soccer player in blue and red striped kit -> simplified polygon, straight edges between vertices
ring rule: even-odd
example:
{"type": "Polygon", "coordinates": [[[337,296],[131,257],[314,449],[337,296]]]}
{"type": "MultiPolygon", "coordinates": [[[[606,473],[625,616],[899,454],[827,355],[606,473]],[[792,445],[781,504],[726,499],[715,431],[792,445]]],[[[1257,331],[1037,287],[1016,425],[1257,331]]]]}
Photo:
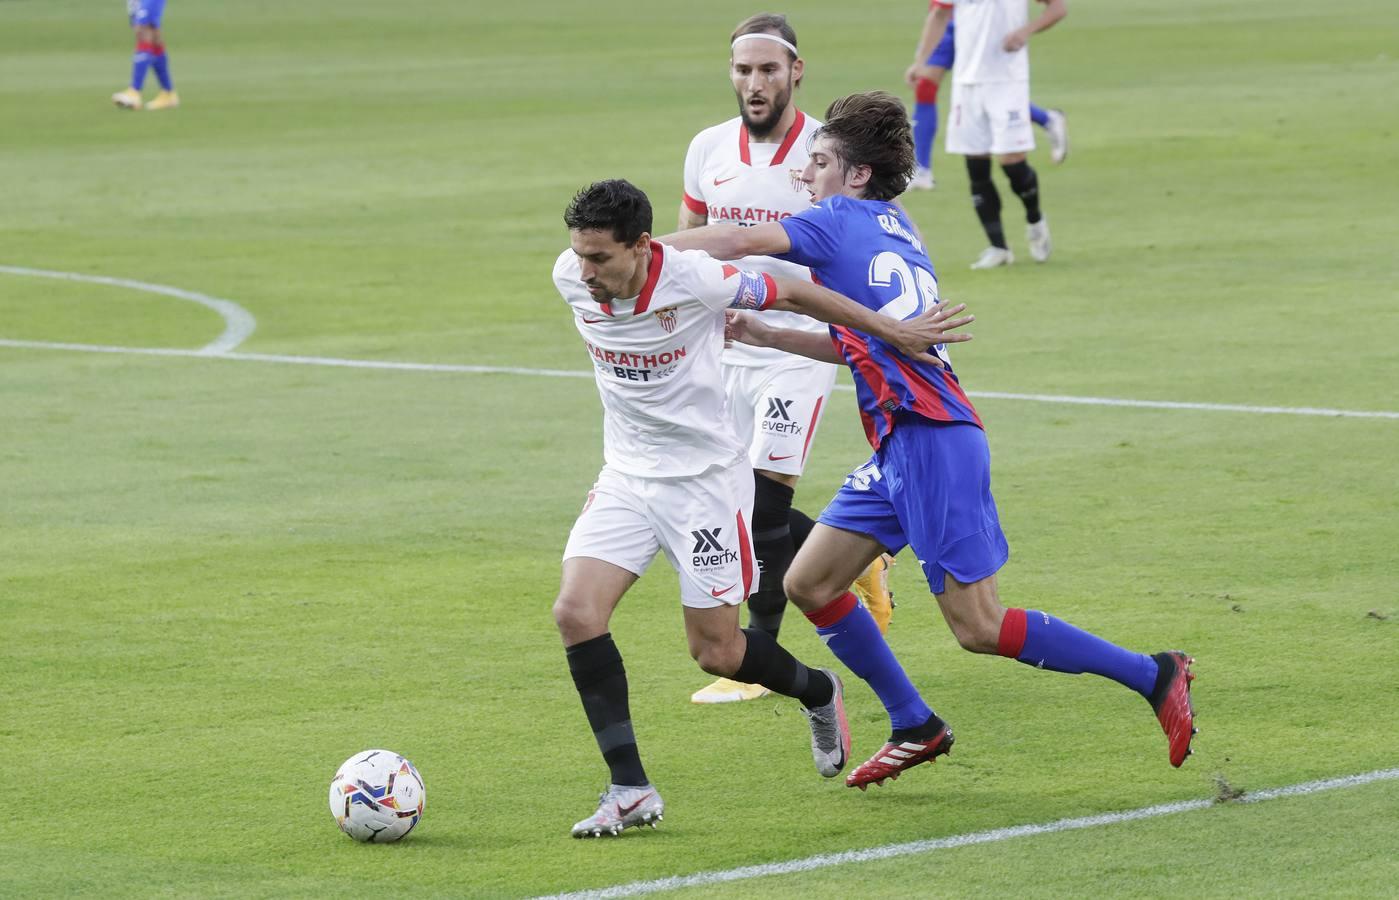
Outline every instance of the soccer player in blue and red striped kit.
{"type": "Polygon", "coordinates": [[[113,103],[123,109],[159,111],[178,107],[179,99],[174,90],[168,59],[160,30],[166,0],[127,0],[129,21],[136,38],[136,48],[133,55],[132,76],[128,87],[112,96],[113,103]],[[160,88],[158,95],[144,105],[141,92],[149,69],[154,69],[160,88]]]}
{"type": "MultiPolygon", "coordinates": [[[[838,326],[827,336],[765,327],[760,316],[740,316],[730,324],[730,338],[847,364],[853,375],[861,417],[875,455],[845,480],[790,568],[784,585],[789,599],[806,613],[831,651],[874,689],[891,717],[892,736],[882,749],[847,776],[846,784],[864,788],[949,751],[953,733],[916,690],[869,615],[846,587],[876,555],[911,546],[948,625],[965,650],[1014,658],[1033,667],[1072,674],[1091,672],[1123,684],[1148,700],[1168,738],[1170,763],[1178,767],[1189,753],[1194,717],[1189,691],[1191,658],[1176,650],[1149,655],[1129,651],[1039,610],[1003,607],[995,576],[1009,556],[990,488],[990,454],[982,423],[952,370],[944,347],[934,347],[942,365],[911,360],[876,338],[838,326]]],[[[936,275],[915,229],[894,200],[906,187],[915,164],[909,126],[902,103],[885,92],[869,92],[835,100],[814,139],[803,178],[816,202],[810,210],[780,221],[746,228],[718,224],[662,239],[720,257],[775,255],[810,267],[819,282],[885,315],[904,320],[939,302],[936,275]]]]}

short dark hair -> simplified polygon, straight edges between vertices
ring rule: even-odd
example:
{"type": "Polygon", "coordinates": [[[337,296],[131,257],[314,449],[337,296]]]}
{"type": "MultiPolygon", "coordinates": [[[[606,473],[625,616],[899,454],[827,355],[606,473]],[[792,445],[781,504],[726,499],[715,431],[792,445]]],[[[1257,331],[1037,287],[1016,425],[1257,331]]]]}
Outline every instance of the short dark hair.
{"type": "MultiPolygon", "coordinates": [[[[760,13],[749,17],[738,24],[730,36],[730,45],[741,36],[749,34],[776,34],[795,47],[799,46],[796,33],[785,15],[776,13],[760,13]]],[[[791,62],[798,58],[797,54],[786,50],[791,62]]],[[[800,77],[796,82],[797,87],[802,86],[800,77]]]]}
{"type": "Polygon", "coordinates": [[[580,190],[573,198],[564,213],[564,222],[570,230],[610,230],[615,241],[629,245],[635,243],[643,233],[651,233],[653,220],[652,209],[648,196],[634,185],[624,179],[610,179],[594,183],[580,190]]]}
{"type": "Polygon", "coordinates": [[[834,142],[843,167],[866,165],[871,168],[871,176],[864,193],[868,199],[891,200],[906,190],[915,166],[915,159],[910,125],[905,107],[899,99],[884,91],[872,91],[845,96],[833,101],[826,111],[825,123],[812,138],[824,137],[834,142]]]}

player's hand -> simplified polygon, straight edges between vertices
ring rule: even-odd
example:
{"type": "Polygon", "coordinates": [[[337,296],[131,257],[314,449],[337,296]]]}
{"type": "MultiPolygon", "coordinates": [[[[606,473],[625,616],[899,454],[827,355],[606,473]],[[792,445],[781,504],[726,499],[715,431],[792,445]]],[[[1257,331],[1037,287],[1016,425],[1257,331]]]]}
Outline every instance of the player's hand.
{"type": "Polygon", "coordinates": [[[1029,40],[1029,33],[1028,28],[1022,27],[1007,34],[1003,41],[1003,49],[1007,52],[1015,52],[1023,48],[1029,40]]]}
{"type": "Polygon", "coordinates": [[[890,341],[901,353],[909,358],[941,367],[944,363],[929,350],[933,345],[968,341],[973,338],[973,334],[954,331],[976,320],[973,315],[958,316],[967,308],[965,304],[950,305],[944,302],[932,307],[918,316],[898,323],[896,337],[890,341]]]}
{"type": "Polygon", "coordinates": [[[936,67],[923,63],[918,63],[909,67],[905,77],[908,85],[916,87],[918,81],[922,79],[931,79],[936,72],[936,67]]]}
{"type": "Polygon", "coordinates": [[[740,310],[726,310],[726,316],[724,338],[725,346],[730,347],[734,341],[757,346],[765,346],[762,340],[762,332],[765,326],[758,322],[754,315],[740,310]]]}

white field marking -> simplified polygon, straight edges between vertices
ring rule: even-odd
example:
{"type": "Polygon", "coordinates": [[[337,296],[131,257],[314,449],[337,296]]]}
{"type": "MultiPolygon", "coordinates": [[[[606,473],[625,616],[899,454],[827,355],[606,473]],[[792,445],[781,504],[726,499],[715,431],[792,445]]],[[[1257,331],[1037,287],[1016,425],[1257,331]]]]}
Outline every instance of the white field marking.
{"type": "Polygon", "coordinates": [[[540,900],[600,900],[641,895],[807,871],[1003,841],[1036,835],[1118,824],[1237,803],[1253,803],[1280,798],[1311,794],[1399,778],[1399,767],[1361,774],[1315,781],[1245,794],[1236,801],[1195,800],[1164,804],[1120,812],[1060,820],[1036,825],[1024,825],[845,852],[813,856],[794,860],[631,883],[601,889],[551,895],[540,900]]]}
{"type": "MultiPolygon", "coordinates": [[[[235,302],[173,287],[120,278],[0,265],[0,274],[47,278],[120,287],[148,293],[164,295],[194,302],[213,310],[224,320],[225,328],[218,338],[199,350],[196,355],[220,355],[233,350],[247,339],[255,330],[256,321],[248,311],[235,302]]],[[[53,343],[46,345],[58,349],[73,349],[70,345],[53,343]]],[[[29,346],[45,346],[44,342],[32,342],[29,346]]]]}
{"type": "MultiPolygon", "coordinates": [[[[18,340],[0,338],[0,347],[62,350],[97,353],[179,357],[197,357],[268,363],[366,369],[475,374],[502,374],[526,376],[588,379],[593,377],[592,371],[470,365],[214,351],[207,347],[196,351],[172,348],[148,348],[18,340]]],[[[1399,420],[1399,411],[1353,410],[1329,408],[1264,406],[1174,401],[1161,401],[1067,395],[1054,395],[985,391],[967,391],[970,397],[977,398],[1060,404],[1301,416],[1399,420]]],[[[836,385],[835,390],[851,392],[855,389],[851,385],[836,385]]]]}

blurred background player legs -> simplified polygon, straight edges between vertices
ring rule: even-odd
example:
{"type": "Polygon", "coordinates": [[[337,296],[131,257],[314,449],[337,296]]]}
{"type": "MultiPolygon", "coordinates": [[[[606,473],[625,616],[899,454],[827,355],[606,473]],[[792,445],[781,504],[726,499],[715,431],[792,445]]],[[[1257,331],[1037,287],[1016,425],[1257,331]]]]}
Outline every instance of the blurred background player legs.
{"type": "Polygon", "coordinates": [[[168,57],[161,37],[160,26],[166,0],[128,0],[129,19],[136,41],[130,86],[112,96],[112,100],[120,108],[138,110],[143,108],[154,111],[176,108],[179,104],[179,99],[173,88],[173,80],[170,73],[168,57]],[[154,69],[160,88],[159,94],[147,104],[143,104],[141,92],[149,69],[154,69]]]}
{"type": "MultiPolygon", "coordinates": [[[[946,32],[928,60],[914,86],[915,100],[912,123],[916,165],[915,173],[909,184],[910,189],[932,190],[936,185],[931,161],[938,127],[939,108],[937,101],[941,82],[955,61],[955,21],[948,25],[946,32]]],[[[1065,161],[1068,151],[1067,118],[1061,110],[1043,108],[1030,103],[1031,122],[1045,130],[1050,142],[1050,161],[1057,165],[1065,161]]]]}

